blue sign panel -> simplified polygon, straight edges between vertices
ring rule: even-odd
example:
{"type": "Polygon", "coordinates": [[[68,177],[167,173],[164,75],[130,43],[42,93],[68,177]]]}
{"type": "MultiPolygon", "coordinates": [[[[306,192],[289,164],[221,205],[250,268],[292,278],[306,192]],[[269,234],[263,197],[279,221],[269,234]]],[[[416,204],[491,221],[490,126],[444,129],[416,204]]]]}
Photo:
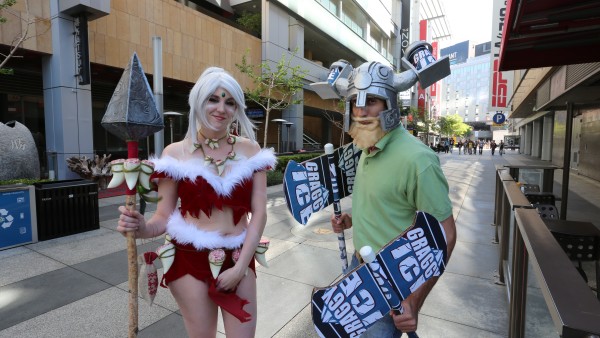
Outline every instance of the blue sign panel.
{"type": "Polygon", "coordinates": [[[455,65],[464,63],[467,61],[469,52],[469,40],[444,48],[440,50],[440,58],[448,56],[450,61],[450,65],[455,65]]]}
{"type": "Polygon", "coordinates": [[[448,256],[446,238],[442,225],[432,216],[423,212],[417,212],[414,224],[400,236],[382,248],[375,256],[373,262],[363,263],[329,287],[313,289],[311,306],[314,326],[320,337],[333,337],[342,338],[357,337],[365,331],[376,321],[383,317],[388,316],[391,309],[401,309],[401,301],[405,299],[431,278],[440,276],[444,272],[448,256]]]}
{"type": "Polygon", "coordinates": [[[0,249],[30,243],[38,239],[34,237],[32,229],[31,203],[29,189],[17,190],[0,191],[0,249]]]}
{"type": "Polygon", "coordinates": [[[265,116],[265,114],[263,110],[259,108],[251,108],[246,110],[246,114],[248,118],[261,118],[265,116]]]}
{"type": "MultiPolygon", "coordinates": [[[[290,160],[287,165],[284,174],[283,186],[288,209],[299,223],[306,225],[310,216],[333,203],[333,197],[331,177],[327,163],[327,155],[320,156],[300,163],[290,160]]],[[[335,166],[337,185],[340,199],[350,195],[352,192],[356,168],[362,151],[351,143],[334,150],[334,162],[329,164],[335,166]]]]}
{"type": "Polygon", "coordinates": [[[493,122],[496,124],[503,124],[505,122],[506,118],[504,114],[500,112],[497,112],[493,117],[493,122]]]}

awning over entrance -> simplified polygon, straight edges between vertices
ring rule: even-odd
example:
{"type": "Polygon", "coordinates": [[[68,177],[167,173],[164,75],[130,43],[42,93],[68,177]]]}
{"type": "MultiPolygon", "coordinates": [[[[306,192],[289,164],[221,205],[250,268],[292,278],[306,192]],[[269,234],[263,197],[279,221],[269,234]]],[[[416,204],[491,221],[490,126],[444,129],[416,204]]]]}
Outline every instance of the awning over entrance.
{"type": "Polygon", "coordinates": [[[506,13],[502,35],[502,42],[500,52],[500,67],[502,71],[594,62],[600,60],[600,1],[596,0],[508,0],[506,13]]]}

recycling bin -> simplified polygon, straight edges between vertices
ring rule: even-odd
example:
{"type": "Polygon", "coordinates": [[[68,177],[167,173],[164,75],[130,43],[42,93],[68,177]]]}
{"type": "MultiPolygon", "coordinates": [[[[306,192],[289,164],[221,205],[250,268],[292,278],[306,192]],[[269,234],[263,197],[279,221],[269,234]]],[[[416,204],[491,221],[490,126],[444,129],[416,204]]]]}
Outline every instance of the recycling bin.
{"type": "Polygon", "coordinates": [[[36,213],[34,187],[29,185],[20,184],[18,185],[12,185],[0,186],[0,250],[37,242],[38,240],[37,232],[36,213]]]}
{"type": "Polygon", "coordinates": [[[35,183],[35,197],[36,201],[38,241],[42,241],[62,237],[87,231],[99,229],[98,184],[89,180],[77,179],[75,180],[66,180],[54,182],[35,183]]]}

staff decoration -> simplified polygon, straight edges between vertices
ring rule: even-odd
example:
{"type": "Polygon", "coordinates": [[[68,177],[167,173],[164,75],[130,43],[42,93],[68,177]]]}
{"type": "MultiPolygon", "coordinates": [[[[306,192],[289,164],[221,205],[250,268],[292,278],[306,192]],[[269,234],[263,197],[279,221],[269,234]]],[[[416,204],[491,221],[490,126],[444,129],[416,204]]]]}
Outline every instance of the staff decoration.
{"type": "MultiPolygon", "coordinates": [[[[128,65],[124,71],[118,83],[101,122],[102,126],[109,132],[127,143],[128,155],[128,160],[114,160],[111,166],[113,177],[108,187],[116,187],[125,181],[127,185],[125,204],[128,210],[134,211],[136,207],[136,192],[140,190],[142,197],[150,191],[151,185],[149,177],[153,170],[152,162],[138,160],[138,140],[145,138],[163,129],[164,125],[163,119],[157,108],[155,100],[139,59],[135,52],[128,65]]],[[[129,337],[136,337],[138,330],[138,274],[136,241],[133,232],[128,232],[127,237],[129,297],[129,337]]]]}

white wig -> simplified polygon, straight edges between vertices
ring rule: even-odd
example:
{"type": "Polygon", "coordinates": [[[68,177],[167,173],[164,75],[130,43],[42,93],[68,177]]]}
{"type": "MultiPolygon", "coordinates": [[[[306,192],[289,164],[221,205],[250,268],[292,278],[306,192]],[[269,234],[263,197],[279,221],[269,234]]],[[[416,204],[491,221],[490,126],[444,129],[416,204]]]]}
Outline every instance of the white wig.
{"type": "Polygon", "coordinates": [[[217,67],[208,67],[201,75],[191,90],[189,97],[190,114],[189,115],[189,124],[186,138],[194,142],[198,142],[197,137],[198,131],[203,128],[216,129],[209,123],[205,109],[206,104],[211,95],[219,88],[222,88],[231,94],[236,103],[236,108],[232,122],[238,120],[238,125],[241,129],[241,135],[254,141],[255,137],[254,129],[256,128],[245,113],[245,100],[243,90],[237,81],[228,73],[224,69],[217,67]]]}

